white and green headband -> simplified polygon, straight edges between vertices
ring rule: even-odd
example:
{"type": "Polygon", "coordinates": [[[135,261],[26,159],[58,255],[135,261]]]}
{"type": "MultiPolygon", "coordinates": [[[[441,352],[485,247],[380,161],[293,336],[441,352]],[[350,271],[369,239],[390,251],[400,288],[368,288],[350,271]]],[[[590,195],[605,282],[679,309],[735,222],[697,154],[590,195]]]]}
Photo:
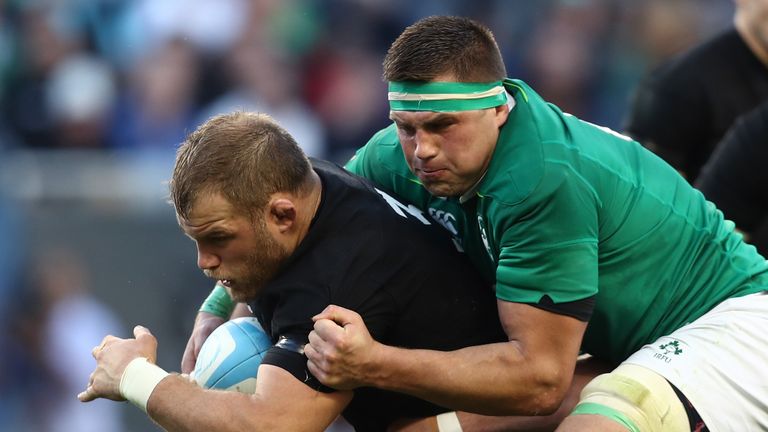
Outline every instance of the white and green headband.
{"type": "Polygon", "coordinates": [[[389,82],[388,91],[388,97],[391,111],[424,111],[447,112],[485,109],[498,106],[507,102],[507,94],[501,81],[485,83],[431,82],[403,81],[405,82],[389,82]]]}

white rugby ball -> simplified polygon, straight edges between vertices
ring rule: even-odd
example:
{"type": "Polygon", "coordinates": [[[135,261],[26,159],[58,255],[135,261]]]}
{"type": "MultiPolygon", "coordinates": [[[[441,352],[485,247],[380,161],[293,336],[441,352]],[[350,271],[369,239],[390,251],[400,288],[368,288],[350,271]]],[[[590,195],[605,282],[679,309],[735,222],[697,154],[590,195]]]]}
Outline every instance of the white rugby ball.
{"type": "Polygon", "coordinates": [[[226,322],[213,331],[205,341],[199,353],[194,370],[190,376],[197,384],[205,388],[232,390],[244,393],[255,393],[257,371],[263,357],[272,345],[271,339],[263,329],[255,317],[241,317],[226,322]]]}

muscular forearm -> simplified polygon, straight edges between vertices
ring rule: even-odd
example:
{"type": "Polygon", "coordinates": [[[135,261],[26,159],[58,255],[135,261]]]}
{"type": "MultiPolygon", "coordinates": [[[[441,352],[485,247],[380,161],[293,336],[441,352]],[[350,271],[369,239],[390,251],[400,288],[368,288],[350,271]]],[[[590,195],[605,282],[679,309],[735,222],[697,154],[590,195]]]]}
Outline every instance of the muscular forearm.
{"type": "Polygon", "coordinates": [[[151,418],[168,431],[188,432],[217,430],[222,432],[247,430],[251,431],[272,430],[266,423],[252,421],[260,417],[253,412],[252,402],[249,395],[235,392],[216,391],[204,390],[188,380],[178,375],[170,375],[159,383],[152,393],[147,405],[147,411],[151,418]]]}
{"type": "MultiPolygon", "coordinates": [[[[553,414],[542,416],[489,416],[464,412],[455,413],[464,432],[512,432],[516,431],[533,432],[541,432],[554,431],[557,427],[573,409],[578,402],[580,393],[587,383],[596,376],[611,370],[611,365],[592,358],[586,357],[577,362],[576,370],[572,384],[559,408],[553,414]]],[[[399,425],[394,430],[405,432],[413,432],[438,431],[437,419],[432,417],[415,420],[409,420],[403,419],[399,425]]]]}
{"type": "Polygon", "coordinates": [[[490,415],[547,415],[556,412],[565,397],[572,380],[579,349],[586,323],[571,317],[553,313],[528,305],[498,300],[499,316],[509,341],[470,347],[448,352],[416,349],[405,349],[387,346],[375,341],[368,332],[361,316],[353,311],[331,305],[315,318],[314,330],[309,335],[309,343],[305,348],[310,371],[326,385],[342,389],[370,386],[412,395],[452,409],[490,415]]]}
{"type": "Polygon", "coordinates": [[[552,414],[544,416],[510,416],[506,417],[488,416],[463,412],[457,413],[464,432],[480,431],[485,432],[510,432],[517,431],[536,432],[553,431],[575,407],[578,402],[581,391],[591,379],[602,373],[606,373],[611,370],[611,366],[593,358],[587,358],[579,361],[572,383],[563,401],[557,410],[552,414]]]}
{"type": "Polygon", "coordinates": [[[412,395],[449,408],[491,415],[537,415],[550,414],[558,408],[570,383],[573,370],[556,370],[557,366],[549,367],[538,362],[528,361],[514,342],[508,342],[467,348],[450,352],[423,350],[409,350],[377,344],[373,363],[369,365],[369,385],[412,395]]]}
{"type": "Polygon", "coordinates": [[[147,404],[147,411],[151,418],[166,430],[173,432],[205,432],[213,430],[223,432],[247,431],[251,432],[283,430],[295,431],[310,430],[320,431],[322,427],[293,423],[299,419],[284,412],[274,404],[266,404],[258,396],[229,391],[205,390],[181,376],[173,374],[162,380],[154,390],[147,404]]]}

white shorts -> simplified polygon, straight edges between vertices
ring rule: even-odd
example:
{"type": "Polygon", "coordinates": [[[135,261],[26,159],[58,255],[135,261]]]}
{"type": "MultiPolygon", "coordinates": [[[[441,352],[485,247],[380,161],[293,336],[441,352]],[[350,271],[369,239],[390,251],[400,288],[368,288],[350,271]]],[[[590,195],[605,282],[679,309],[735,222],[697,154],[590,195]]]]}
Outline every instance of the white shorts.
{"type": "Polygon", "coordinates": [[[758,293],[727,300],[693,322],[641,349],[623,362],[643,366],[660,374],[680,390],[690,400],[711,432],[741,431],[768,431],[768,293],[758,293]]]}

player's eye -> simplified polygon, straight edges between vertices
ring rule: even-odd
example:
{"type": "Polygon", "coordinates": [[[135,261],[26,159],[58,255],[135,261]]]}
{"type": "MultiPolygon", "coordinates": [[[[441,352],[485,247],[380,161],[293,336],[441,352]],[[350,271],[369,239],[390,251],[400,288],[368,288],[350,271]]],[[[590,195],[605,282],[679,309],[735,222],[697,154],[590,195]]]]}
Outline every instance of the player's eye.
{"type": "Polygon", "coordinates": [[[407,136],[411,136],[415,135],[416,131],[414,127],[407,125],[399,123],[396,123],[397,127],[400,132],[401,133],[407,136]]]}
{"type": "Polygon", "coordinates": [[[446,129],[455,123],[454,121],[448,120],[444,120],[446,121],[442,121],[426,125],[425,128],[426,129],[431,132],[436,133],[440,132],[446,129]]]}
{"type": "Polygon", "coordinates": [[[231,235],[219,234],[214,234],[216,235],[211,235],[206,237],[205,240],[206,241],[212,244],[219,245],[223,244],[230,240],[232,237],[231,235]]]}

